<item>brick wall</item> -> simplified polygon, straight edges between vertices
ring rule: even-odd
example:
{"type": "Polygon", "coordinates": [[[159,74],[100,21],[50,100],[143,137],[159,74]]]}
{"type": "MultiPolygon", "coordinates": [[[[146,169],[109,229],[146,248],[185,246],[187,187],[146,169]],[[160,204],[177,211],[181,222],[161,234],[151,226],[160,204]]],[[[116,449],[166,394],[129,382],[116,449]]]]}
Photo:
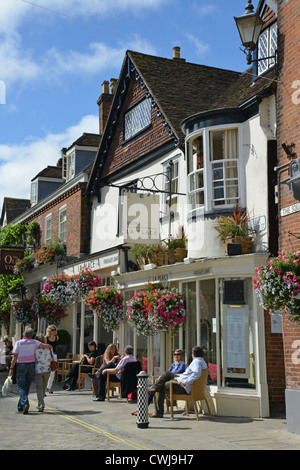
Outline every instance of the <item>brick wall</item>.
{"type": "Polygon", "coordinates": [[[163,126],[161,117],[157,116],[156,109],[152,107],[151,116],[151,127],[144,131],[144,136],[140,135],[136,139],[134,137],[127,142],[123,144],[123,127],[124,113],[137,104],[145,98],[145,90],[141,90],[140,82],[136,80],[133,73],[123,108],[118,119],[118,124],[115,131],[109,153],[102,175],[104,177],[130,164],[159,147],[172,140],[169,135],[167,127],[163,126]]]}
{"type": "Polygon", "coordinates": [[[269,313],[265,311],[265,332],[266,354],[267,381],[268,385],[270,410],[270,416],[278,416],[285,413],[285,365],[283,343],[282,338],[282,334],[278,333],[271,333],[271,317],[269,313]]]}
{"type": "MultiPolygon", "coordinates": [[[[290,161],[282,148],[283,143],[290,145],[293,141],[295,145],[293,151],[297,152],[294,158],[300,158],[300,64],[299,60],[300,40],[300,15],[299,0],[283,0],[278,3],[278,26],[279,36],[278,51],[279,69],[280,73],[278,77],[279,82],[277,99],[278,111],[277,117],[278,129],[277,133],[278,141],[278,166],[285,165],[278,172],[279,202],[279,209],[288,207],[298,202],[289,191],[287,186],[279,183],[288,176],[288,165],[290,161]]],[[[300,389],[300,369],[299,365],[300,353],[297,357],[297,341],[300,341],[300,324],[289,322],[288,318],[284,315],[284,343],[286,378],[286,389],[300,389]]],[[[300,232],[300,211],[289,215],[279,218],[279,249],[288,252],[300,251],[300,239],[289,233],[289,231],[299,236],[300,232]]]]}
{"type": "Polygon", "coordinates": [[[48,204],[27,220],[26,223],[31,223],[34,219],[39,223],[41,230],[41,244],[45,243],[45,220],[48,214],[52,214],[52,240],[59,236],[59,212],[62,207],[66,206],[67,212],[67,231],[66,235],[67,253],[68,256],[79,256],[80,253],[87,253],[89,240],[88,229],[88,209],[83,193],[86,185],[81,183],[76,186],[48,204]]]}

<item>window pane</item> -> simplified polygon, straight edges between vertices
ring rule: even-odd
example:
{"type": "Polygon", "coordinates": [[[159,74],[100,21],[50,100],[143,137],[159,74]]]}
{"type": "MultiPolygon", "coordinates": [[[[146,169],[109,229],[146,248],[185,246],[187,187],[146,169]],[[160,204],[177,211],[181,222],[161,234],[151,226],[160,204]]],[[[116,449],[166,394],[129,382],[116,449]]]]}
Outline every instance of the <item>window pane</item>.
{"type": "Polygon", "coordinates": [[[143,101],[136,106],[131,110],[125,114],[125,126],[124,139],[126,140],[130,138],[142,130],[146,127],[151,124],[151,99],[149,98],[143,101]]]}

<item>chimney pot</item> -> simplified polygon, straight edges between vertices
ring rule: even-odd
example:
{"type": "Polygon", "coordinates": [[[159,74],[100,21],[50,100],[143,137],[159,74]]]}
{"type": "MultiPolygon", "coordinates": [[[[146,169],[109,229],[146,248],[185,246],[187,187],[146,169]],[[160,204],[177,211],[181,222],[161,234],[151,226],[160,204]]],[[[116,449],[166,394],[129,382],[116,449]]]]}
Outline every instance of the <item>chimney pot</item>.
{"type": "Polygon", "coordinates": [[[107,81],[103,81],[102,86],[102,93],[105,94],[109,94],[109,82],[107,81]]]}
{"type": "Polygon", "coordinates": [[[177,47],[173,47],[173,59],[180,59],[180,47],[176,46],[177,47]]]}
{"type": "Polygon", "coordinates": [[[110,82],[110,86],[111,94],[114,95],[115,95],[118,83],[118,79],[112,78],[111,78],[110,82]]]}

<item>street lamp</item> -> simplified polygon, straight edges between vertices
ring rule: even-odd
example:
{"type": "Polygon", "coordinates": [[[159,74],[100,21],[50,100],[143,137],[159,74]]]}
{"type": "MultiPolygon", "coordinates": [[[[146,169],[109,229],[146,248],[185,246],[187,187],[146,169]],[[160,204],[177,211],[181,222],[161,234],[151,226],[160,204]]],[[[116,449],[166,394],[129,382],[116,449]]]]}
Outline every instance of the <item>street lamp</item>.
{"type": "Polygon", "coordinates": [[[253,62],[252,57],[252,52],[255,50],[258,40],[263,24],[262,19],[254,11],[254,7],[252,4],[252,0],[248,0],[244,15],[238,17],[234,17],[241,39],[242,43],[245,48],[244,52],[247,56],[247,64],[249,65],[253,62]]]}

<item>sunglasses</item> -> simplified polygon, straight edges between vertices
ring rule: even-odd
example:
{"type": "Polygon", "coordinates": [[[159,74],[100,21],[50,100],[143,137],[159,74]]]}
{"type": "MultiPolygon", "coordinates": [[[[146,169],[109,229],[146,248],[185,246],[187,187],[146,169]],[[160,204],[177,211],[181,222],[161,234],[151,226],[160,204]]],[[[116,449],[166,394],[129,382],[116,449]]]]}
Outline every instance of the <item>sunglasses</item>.
{"type": "Polygon", "coordinates": [[[174,355],[177,355],[175,356],[180,355],[181,355],[181,353],[174,353],[174,355]]]}

